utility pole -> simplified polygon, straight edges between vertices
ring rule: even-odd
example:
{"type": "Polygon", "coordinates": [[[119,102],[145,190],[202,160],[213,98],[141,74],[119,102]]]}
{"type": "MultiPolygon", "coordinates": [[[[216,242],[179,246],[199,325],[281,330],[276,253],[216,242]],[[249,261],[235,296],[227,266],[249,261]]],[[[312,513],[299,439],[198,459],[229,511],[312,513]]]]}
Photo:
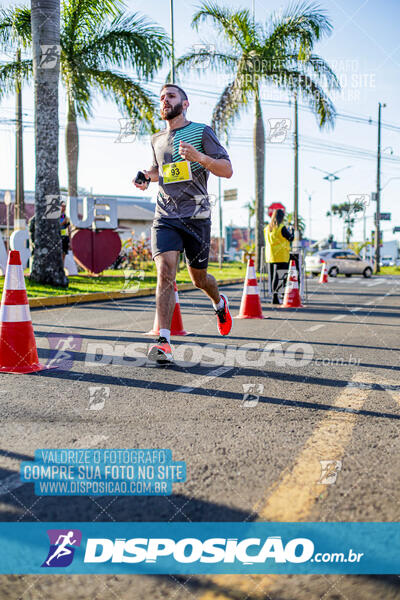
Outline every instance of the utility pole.
{"type": "Polygon", "coordinates": [[[298,222],[298,175],[299,171],[298,140],[298,109],[297,92],[294,95],[294,221],[295,239],[295,243],[299,241],[298,222]]]}
{"type": "Polygon", "coordinates": [[[219,176],[218,181],[218,185],[219,207],[219,242],[218,247],[219,265],[219,269],[222,270],[223,257],[223,253],[222,249],[223,243],[223,227],[222,202],[221,183],[221,179],[219,176]]]}
{"type": "Polygon", "coordinates": [[[170,0],[170,6],[171,28],[171,79],[170,83],[175,83],[175,62],[174,41],[174,17],[173,4],[174,0],[170,0]]]}
{"type": "MultiPolygon", "coordinates": [[[[15,193],[14,216],[14,229],[25,229],[25,217],[23,171],[23,136],[22,113],[22,101],[21,80],[19,76],[17,76],[16,83],[16,176],[15,193]]],[[[18,48],[16,56],[16,60],[19,64],[21,60],[21,52],[18,48]]]]}
{"type": "Polygon", "coordinates": [[[387,105],[385,104],[379,103],[378,108],[378,136],[377,159],[377,177],[376,200],[375,227],[375,246],[374,269],[375,274],[380,272],[380,206],[380,197],[381,187],[380,183],[381,177],[381,109],[387,105]]]}

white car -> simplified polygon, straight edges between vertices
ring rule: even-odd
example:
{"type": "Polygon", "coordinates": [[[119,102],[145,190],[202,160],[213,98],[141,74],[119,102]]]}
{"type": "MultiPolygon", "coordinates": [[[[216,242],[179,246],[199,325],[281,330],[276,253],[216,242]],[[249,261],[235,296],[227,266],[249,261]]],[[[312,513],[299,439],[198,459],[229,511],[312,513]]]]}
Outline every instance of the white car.
{"type": "Polygon", "coordinates": [[[371,277],[373,270],[373,266],[371,261],[363,259],[351,250],[330,249],[318,252],[312,255],[306,256],[305,261],[305,268],[307,272],[311,272],[313,275],[317,275],[321,272],[323,261],[327,264],[328,276],[335,277],[339,274],[343,274],[349,277],[354,274],[361,274],[367,278],[371,277]]]}

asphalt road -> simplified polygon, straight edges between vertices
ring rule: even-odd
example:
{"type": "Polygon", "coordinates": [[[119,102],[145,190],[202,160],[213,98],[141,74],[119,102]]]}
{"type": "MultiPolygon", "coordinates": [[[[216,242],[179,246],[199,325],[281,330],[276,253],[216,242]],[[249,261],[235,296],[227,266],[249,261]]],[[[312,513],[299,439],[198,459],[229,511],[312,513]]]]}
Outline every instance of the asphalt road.
{"type": "MultiPolygon", "coordinates": [[[[227,340],[218,336],[214,314],[207,299],[199,291],[180,293],[184,327],[194,335],[173,339],[178,364],[172,367],[150,367],[143,357],[149,338],[142,336],[153,325],[154,298],[145,298],[31,311],[41,361],[53,361],[59,368],[29,376],[1,374],[0,520],[7,521],[396,521],[400,520],[399,492],[400,486],[400,386],[399,369],[400,279],[386,277],[369,279],[339,278],[324,286],[309,280],[307,306],[297,310],[274,309],[263,301],[264,320],[235,320],[232,333],[227,340]],[[52,498],[35,496],[32,484],[19,485],[18,468],[21,460],[31,460],[37,448],[172,448],[174,459],[187,461],[187,482],[174,485],[174,495],[167,497],[52,498]],[[324,483],[323,461],[336,461],[336,482],[324,483]],[[55,357],[57,344],[62,353],[55,357]]],[[[30,576],[0,576],[0,599],[47,600],[93,599],[272,600],[367,600],[400,598],[400,579],[395,576],[156,576],[30,576]]],[[[242,290],[239,285],[225,288],[234,315],[238,312],[242,290]]]]}

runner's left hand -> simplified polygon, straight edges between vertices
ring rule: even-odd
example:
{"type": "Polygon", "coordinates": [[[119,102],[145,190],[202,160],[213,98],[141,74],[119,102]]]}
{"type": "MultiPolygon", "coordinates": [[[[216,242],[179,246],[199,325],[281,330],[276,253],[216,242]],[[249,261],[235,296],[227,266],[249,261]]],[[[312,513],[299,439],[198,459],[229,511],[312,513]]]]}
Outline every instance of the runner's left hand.
{"type": "Polygon", "coordinates": [[[201,153],[195,149],[192,145],[182,141],[180,141],[179,148],[179,153],[183,160],[187,160],[191,162],[198,162],[199,159],[201,155],[201,153]]]}

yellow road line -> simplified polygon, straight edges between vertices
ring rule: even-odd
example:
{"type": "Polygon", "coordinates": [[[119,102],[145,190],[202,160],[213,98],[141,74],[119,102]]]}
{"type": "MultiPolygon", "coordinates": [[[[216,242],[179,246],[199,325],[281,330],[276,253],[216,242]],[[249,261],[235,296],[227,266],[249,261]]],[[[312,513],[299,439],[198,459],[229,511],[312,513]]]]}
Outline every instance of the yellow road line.
{"type": "MultiPolygon", "coordinates": [[[[326,486],[319,483],[321,472],[320,460],[341,460],[350,441],[357,416],[356,412],[362,408],[370,392],[369,386],[361,387],[353,387],[358,383],[380,383],[373,373],[357,373],[340,393],[333,404],[334,408],[349,409],[348,412],[329,411],[310,436],[291,467],[285,470],[270,492],[266,500],[257,503],[254,509],[259,515],[258,521],[296,522],[306,520],[321,493],[326,490],[326,486]]],[[[279,575],[218,575],[210,577],[211,589],[200,596],[200,600],[231,600],[243,597],[241,593],[246,592],[248,600],[268,600],[266,593],[279,575]]]]}

